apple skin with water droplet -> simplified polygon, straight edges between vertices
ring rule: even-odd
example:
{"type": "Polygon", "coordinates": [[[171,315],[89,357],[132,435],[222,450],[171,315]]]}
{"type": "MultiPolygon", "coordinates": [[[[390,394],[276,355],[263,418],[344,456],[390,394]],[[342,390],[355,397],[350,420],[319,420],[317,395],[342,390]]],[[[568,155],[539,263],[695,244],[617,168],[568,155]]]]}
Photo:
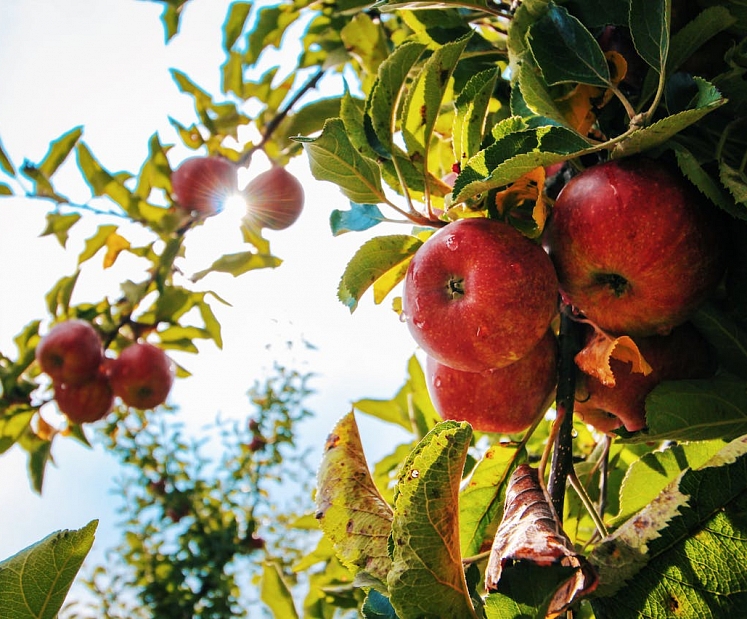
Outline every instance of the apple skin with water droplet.
{"type": "Polygon", "coordinates": [[[476,431],[512,434],[526,430],[538,417],[546,411],[553,399],[556,377],[558,348],[555,336],[548,330],[546,334],[534,348],[519,360],[505,367],[477,373],[456,370],[427,357],[425,367],[427,387],[435,408],[444,419],[469,422],[476,431]]]}
{"type": "Polygon", "coordinates": [[[123,350],[117,358],[108,363],[108,373],[114,394],[119,397],[126,405],[143,410],[153,408],[164,403],[172,386],[175,372],[173,363],[163,350],[151,344],[144,342],[139,342],[129,346],[123,350]]]}
{"type": "Polygon", "coordinates": [[[666,333],[689,318],[694,310],[711,295],[721,280],[725,267],[722,230],[718,212],[675,170],[657,161],[644,158],[628,158],[592,166],[569,181],[559,194],[545,232],[545,244],[555,265],[564,297],[579,311],[600,328],[610,333],[643,336],[666,333]]]}
{"type": "Polygon", "coordinates": [[[470,218],[456,221],[439,230],[419,248],[408,266],[403,289],[403,315],[414,340],[429,356],[450,367],[464,371],[477,372],[506,366],[521,358],[532,349],[543,336],[556,313],[558,284],[552,263],[544,250],[508,224],[485,218],[470,218]]]}
{"type": "Polygon", "coordinates": [[[35,351],[36,359],[42,371],[49,375],[55,384],[78,385],[88,381],[95,376],[103,360],[103,353],[102,342],[96,329],[88,322],[77,319],[71,319],[57,324],[51,328],[47,335],[42,338],[35,351]]]}
{"type": "Polygon", "coordinates": [[[173,172],[171,178],[173,196],[178,208],[193,217],[203,218],[217,214],[223,207],[225,200],[230,196],[238,193],[238,185],[237,168],[234,163],[222,157],[216,156],[196,156],[184,160],[173,172]]]}

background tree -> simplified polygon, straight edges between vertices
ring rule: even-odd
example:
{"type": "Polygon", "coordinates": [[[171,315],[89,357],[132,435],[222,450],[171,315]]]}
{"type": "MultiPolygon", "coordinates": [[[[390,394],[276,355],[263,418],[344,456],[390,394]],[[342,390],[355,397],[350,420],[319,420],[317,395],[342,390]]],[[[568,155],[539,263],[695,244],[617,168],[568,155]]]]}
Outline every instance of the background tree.
{"type": "MultiPolygon", "coordinates": [[[[520,3],[284,3],[273,7],[233,3],[223,25],[222,93],[219,101],[175,69],[173,79],[195,103],[194,123],[172,122],[185,146],[245,167],[259,149],[279,167],[303,151],[316,178],[333,182],[350,201],[350,209],[329,214],[333,234],[371,230],[383,222],[401,221],[410,232],[370,237],[342,271],[338,297],[352,312],[369,289],[379,304],[403,284],[404,296],[392,302],[425,352],[458,371],[500,372],[506,359],[488,358],[486,367],[456,367],[463,356],[436,349],[422,331],[444,326],[421,312],[418,286],[429,280],[418,262],[443,238],[447,257],[469,248],[481,259],[479,241],[462,242],[454,230],[476,227],[466,219],[482,218],[497,237],[518,236],[517,246],[547,245],[561,294],[556,316],[533,330],[558,337],[556,416],[539,413],[514,434],[496,436],[469,415],[455,419],[434,407],[428,391],[441,388],[413,356],[404,388],[390,400],[359,400],[353,409],[406,429],[413,439],[369,469],[353,412],[342,419],[329,434],[317,482],[315,516],[325,534],[319,546],[292,567],[310,573],[303,615],[323,618],[348,609],[368,617],[457,617],[584,616],[731,616],[744,606],[746,448],[745,435],[744,235],[743,42],[745,15],[737,2],[554,2],[534,0],[520,3]],[[714,267],[699,279],[709,283],[672,309],[650,302],[623,326],[577,290],[574,264],[561,252],[577,226],[562,229],[561,204],[603,169],[604,180],[581,196],[613,195],[615,207],[586,246],[615,247],[614,255],[668,274],[655,293],[687,279],[691,254],[714,267]],[[671,374],[655,364],[646,338],[666,337],[686,319],[716,355],[713,367],[698,375],[671,374]],[[646,403],[632,416],[606,407],[574,417],[575,401],[593,397],[592,378],[610,388],[627,373],[662,377],[634,396],[646,403]],[[279,81],[275,66],[257,77],[251,73],[272,49],[286,46],[302,27],[296,71],[279,81]],[[328,72],[342,72],[348,86],[336,96],[314,98],[313,90],[328,72]],[[671,241],[656,233],[679,224],[691,208],[700,213],[671,241]],[[662,224],[649,217],[675,199],[677,205],[662,224]],[[649,199],[652,207],[626,221],[620,214],[649,199]],[[640,229],[660,240],[647,249],[636,238],[640,229]],[[237,139],[245,124],[257,132],[247,144],[237,139]],[[690,234],[710,241],[689,245],[690,234]]],[[[53,323],[75,318],[93,323],[110,355],[145,337],[160,347],[193,350],[195,338],[222,341],[218,323],[199,282],[211,270],[238,275],[279,264],[254,217],[241,224],[247,251],[221,257],[184,283],[178,266],[192,230],[205,219],[196,207],[182,213],[167,146],[155,134],[138,175],[106,171],[74,129],[53,141],[44,160],[17,168],[3,152],[0,165],[9,179],[0,190],[9,195],[20,189],[52,203],[46,232],[62,242],[87,210],[136,222],[152,240],[136,247],[111,224],[102,224],[79,258],[82,265],[104,248],[108,265],[126,251],[150,261],[146,278],[123,283],[121,298],[71,306],[77,273],[61,279],[47,298],[53,323]],[[92,195],[88,204],[72,205],[54,185],[54,172],[73,151],[92,195]]],[[[4,445],[20,444],[29,454],[32,482],[40,491],[53,440],[66,435],[88,441],[80,423],[54,428],[43,417],[45,385],[33,358],[41,334],[38,320],[18,335],[16,354],[1,363],[4,445]]],[[[264,570],[263,599],[277,617],[299,614],[282,576],[292,576],[283,563],[264,570]]],[[[592,283],[623,304],[637,287],[636,274],[605,265],[592,274],[592,283]]],[[[500,319],[467,329],[478,305],[449,319],[450,339],[476,350],[500,319]]],[[[433,278],[452,300],[471,296],[474,261],[433,278]]],[[[231,541],[252,538],[251,518],[230,523],[233,511],[221,509],[231,541]]],[[[173,36],[189,3],[163,3],[166,37],[173,36]]],[[[527,330],[524,301],[503,307],[515,331],[527,330]]],[[[530,282],[540,267],[495,279],[530,282]]],[[[224,612],[236,612],[230,577],[225,584],[224,612]]],[[[77,532],[77,554],[85,554],[91,531],[77,532]]],[[[60,543],[57,537],[30,553],[37,558],[60,543]]],[[[116,408],[124,424],[134,412],[116,408]]],[[[516,255],[504,264],[526,266],[516,255]]],[[[196,591],[190,585],[179,604],[196,591]]]]}

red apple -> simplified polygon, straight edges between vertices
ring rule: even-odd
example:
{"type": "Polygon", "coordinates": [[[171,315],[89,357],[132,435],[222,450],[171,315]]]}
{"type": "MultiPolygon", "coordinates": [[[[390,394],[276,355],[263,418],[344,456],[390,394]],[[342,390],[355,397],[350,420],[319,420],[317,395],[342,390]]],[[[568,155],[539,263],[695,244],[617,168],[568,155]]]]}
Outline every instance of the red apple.
{"type": "Polygon", "coordinates": [[[460,219],[442,228],[421,246],[411,260],[404,280],[403,297],[403,313],[410,331],[417,344],[430,356],[441,363],[460,370],[475,372],[502,367],[517,361],[529,352],[543,336],[556,312],[558,284],[552,263],[544,250],[507,224],[484,218],[460,219]]]}
{"type": "Polygon", "coordinates": [[[126,405],[141,409],[150,409],[164,403],[170,391],[174,376],[174,366],[172,362],[163,350],[148,343],[136,343],[123,350],[119,356],[110,363],[109,376],[114,394],[122,399],[126,405]]]}
{"type": "Polygon", "coordinates": [[[57,324],[41,340],[36,349],[36,359],[42,371],[48,374],[55,384],[78,385],[90,380],[95,376],[103,360],[103,352],[102,343],[96,329],[88,322],[77,319],[72,319],[57,324]]]}
{"type": "Polygon", "coordinates": [[[549,330],[536,346],[519,360],[507,366],[479,373],[456,370],[438,362],[429,356],[426,361],[427,387],[435,408],[444,419],[469,422],[475,430],[487,432],[514,433],[523,431],[530,427],[537,417],[546,411],[552,401],[556,382],[557,344],[555,336],[549,330]]]}
{"type": "Polygon", "coordinates": [[[652,372],[647,375],[631,371],[631,363],[612,358],[609,363],[616,381],[614,387],[607,387],[594,377],[579,373],[579,378],[574,411],[583,421],[603,432],[609,432],[622,426],[631,433],[646,428],[645,399],[653,388],[664,380],[674,380],[704,378],[712,376],[716,369],[716,357],[709,344],[690,322],[675,328],[669,335],[634,339],[640,352],[652,368],[652,372]]]}
{"type": "Polygon", "coordinates": [[[114,403],[114,395],[108,378],[103,372],[99,372],[92,378],[83,383],[75,385],[63,384],[56,384],[54,389],[55,399],[60,412],[64,413],[72,422],[80,424],[93,422],[103,418],[112,410],[114,403]]]}
{"type": "Polygon", "coordinates": [[[237,169],[235,164],[224,158],[217,156],[199,156],[186,159],[173,172],[171,178],[173,197],[179,208],[195,217],[206,217],[217,214],[222,208],[226,198],[238,193],[237,169]]]}
{"type": "Polygon", "coordinates": [[[304,206],[304,188],[298,179],[284,168],[279,166],[274,166],[269,170],[261,173],[252,180],[243,191],[246,200],[249,220],[257,225],[274,230],[282,230],[288,228],[299,218],[304,206]]]}
{"type": "Polygon", "coordinates": [[[644,158],[631,158],[595,165],[570,180],[559,194],[546,230],[546,245],[557,270],[561,288],[568,302],[599,327],[611,333],[644,336],[666,333],[689,318],[696,307],[714,291],[724,272],[723,242],[715,209],[678,173],[659,162],[644,158]]]}

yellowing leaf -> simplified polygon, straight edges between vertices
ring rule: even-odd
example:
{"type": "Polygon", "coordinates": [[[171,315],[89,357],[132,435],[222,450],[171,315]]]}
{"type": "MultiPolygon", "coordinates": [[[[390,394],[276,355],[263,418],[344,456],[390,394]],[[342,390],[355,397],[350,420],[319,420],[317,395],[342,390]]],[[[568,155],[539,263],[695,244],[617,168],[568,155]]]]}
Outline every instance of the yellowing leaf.
{"type": "Polygon", "coordinates": [[[363,572],[385,583],[391,564],[387,548],[393,518],[392,509],[381,496],[370,474],[365,458],[356,421],[353,413],[349,413],[339,421],[328,438],[318,476],[316,503],[317,509],[316,516],[326,536],[331,540],[340,561],[355,573],[363,572]]]}
{"type": "Polygon", "coordinates": [[[631,363],[631,371],[647,375],[651,373],[652,369],[648,362],[643,357],[634,341],[628,336],[613,337],[600,330],[596,329],[584,347],[575,357],[576,364],[581,371],[596,378],[607,387],[613,387],[616,381],[610,363],[610,358],[615,358],[621,361],[631,363]]]}
{"type": "Polygon", "coordinates": [[[548,206],[543,191],[546,175],[543,165],[538,167],[523,175],[504,190],[497,193],[495,199],[496,208],[501,215],[505,215],[513,210],[532,205],[531,215],[540,233],[543,229],[548,215],[548,206]]]}
{"type": "Polygon", "coordinates": [[[130,248],[130,244],[129,241],[114,231],[113,233],[109,235],[106,241],[106,246],[107,250],[103,262],[103,268],[110,268],[114,263],[121,252],[130,248]]]}

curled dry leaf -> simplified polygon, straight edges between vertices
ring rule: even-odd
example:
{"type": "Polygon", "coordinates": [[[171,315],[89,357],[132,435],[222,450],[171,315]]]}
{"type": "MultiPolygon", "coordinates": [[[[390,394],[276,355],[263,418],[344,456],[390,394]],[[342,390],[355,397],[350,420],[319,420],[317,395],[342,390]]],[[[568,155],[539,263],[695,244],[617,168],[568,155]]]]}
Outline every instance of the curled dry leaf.
{"type": "Polygon", "coordinates": [[[576,572],[557,589],[549,606],[547,617],[555,617],[563,612],[577,600],[594,590],[598,583],[598,577],[593,568],[582,555],[577,554],[539,484],[538,470],[522,463],[513,473],[508,484],[503,518],[495,535],[485,579],[486,588],[490,591],[501,591],[500,577],[503,571],[516,563],[525,562],[550,569],[554,567],[574,568],[576,572]]]}
{"type": "Polygon", "coordinates": [[[497,193],[495,197],[495,204],[498,211],[502,216],[527,204],[532,205],[531,216],[540,233],[544,228],[548,213],[548,205],[543,190],[546,177],[545,168],[540,166],[523,175],[505,189],[497,193]]]}
{"type": "Polygon", "coordinates": [[[588,339],[584,347],[575,357],[576,364],[581,371],[596,378],[606,387],[614,387],[616,382],[610,363],[610,358],[615,358],[623,362],[630,362],[632,372],[648,375],[653,370],[644,358],[635,342],[628,336],[614,337],[595,327],[593,333],[588,339]]]}

